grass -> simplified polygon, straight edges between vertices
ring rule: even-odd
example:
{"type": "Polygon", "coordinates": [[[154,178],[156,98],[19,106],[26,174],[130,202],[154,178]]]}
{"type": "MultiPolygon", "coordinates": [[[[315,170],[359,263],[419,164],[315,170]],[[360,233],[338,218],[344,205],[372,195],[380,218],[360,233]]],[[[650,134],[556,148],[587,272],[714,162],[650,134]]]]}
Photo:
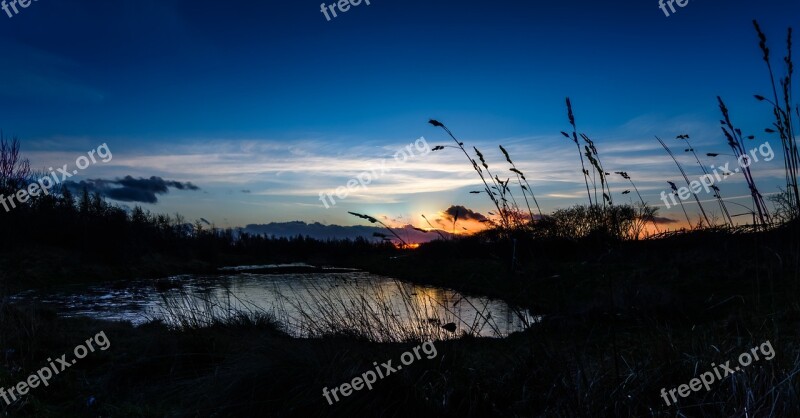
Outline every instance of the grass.
{"type": "MultiPolygon", "coordinates": [[[[329,283],[312,283],[302,298],[291,295],[282,295],[282,299],[290,306],[295,314],[290,315],[283,309],[285,319],[294,316],[300,318],[295,326],[299,335],[315,338],[330,336],[348,336],[355,339],[378,342],[419,342],[488,335],[500,337],[505,335],[500,326],[490,314],[488,300],[462,296],[453,302],[446,299],[440,300],[439,295],[428,295],[432,290],[395,280],[386,286],[374,286],[368,285],[364,288],[351,286],[336,289],[329,283]],[[462,316],[462,310],[455,308],[459,303],[475,313],[472,319],[462,316]]],[[[518,318],[528,318],[520,311],[515,311],[518,318]]]]}
{"type": "MultiPolygon", "coordinates": [[[[168,290],[160,293],[161,302],[158,308],[150,314],[150,321],[162,323],[171,329],[184,331],[225,326],[264,327],[270,324],[275,325],[274,333],[303,338],[345,337],[372,342],[418,342],[468,337],[488,336],[501,337],[508,335],[505,326],[492,316],[491,301],[485,298],[461,296],[457,293],[393,280],[376,282],[351,275],[304,280],[300,288],[276,286],[273,291],[277,300],[276,304],[268,309],[240,299],[232,292],[190,292],[183,288],[168,290]]],[[[522,326],[530,325],[535,319],[520,308],[510,311],[522,326]]]]}

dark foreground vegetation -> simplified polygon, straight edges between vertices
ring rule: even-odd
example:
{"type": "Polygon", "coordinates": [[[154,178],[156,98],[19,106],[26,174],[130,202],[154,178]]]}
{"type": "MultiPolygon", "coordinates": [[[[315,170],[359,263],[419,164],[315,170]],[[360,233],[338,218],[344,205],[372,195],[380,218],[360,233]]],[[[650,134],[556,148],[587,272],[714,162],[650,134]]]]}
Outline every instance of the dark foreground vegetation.
{"type": "MultiPolygon", "coordinates": [[[[0,387],[9,388],[103,330],[112,344],[108,350],[94,352],[10,405],[0,399],[0,410],[6,416],[35,417],[356,417],[493,417],[611,417],[615,416],[768,417],[796,416],[800,410],[800,334],[800,235],[797,150],[792,112],[800,113],[778,87],[791,86],[790,77],[779,79],[773,99],[757,98],[772,103],[776,122],[768,132],[780,136],[786,162],[786,189],[772,209],[764,202],[752,172],[746,178],[752,197],[752,224],[736,227],[717,189],[718,219],[702,208],[693,230],[653,236],[644,232],[657,218],[646,202],[616,205],[595,142],[577,131],[571,102],[567,102],[571,132],[563,135],[577,145],[589,204],[544,215],[539,209],[532,186],[504,148],[500,147],[514,174],[510,180],[493,175],[482,153],[474,148],[474,158],[442,122],[430,121],[447,132],[474,167],[496,212],[494,224],[487,231],[464,239],[434,241],[409,251],[402,242],[373,244],[365,240],[331,242],[252,236],[171,217],[148,214],[137,208],[127,212],[85,192],[74,199],[69,189],[41,197],[0,216],[3,293],[0,302],[0,387]],[[415,363],[336,404],[328,405],[321,391],[344,383],[422,342],[411,338],[404,342],[376,343],[365,335],[337,332],[311,339],[290,338],[275,319],[262,312],[229,315],[201,325],[187,321],[179,328],[155,321],[136,328],[128,324],[64,318],[40,306],[11,304],[6,297],[15,290],[82,280],[101,280],[213,271],[219,266],[292,261],[359,268],[403,279],[501,298],[543,316],[542,321],[504,339],[465,337],[435,343],[438,355],[415,363]],[[660,390],[674,388],[766,341],[771,341],[776,357],[758,362],[667,407],[660,390]]],[[[20,155],[17,141],[0,141],[0,193],[12,193],[35,176],[20,155]]],[[[736,129],[721,99],[723,134],[735,155],[746,138],[736,129]]],[[[770,62],[766,41],[757,27],[765,62],[770,62]]],[[[614,172],[636,188],[627,171],[614,172]]],[[[372,222],[370,215],[353,214],[372,222]]]]}
{"type": "Polygon", "coordinates": [[[372,368],[372,363],[394,359],[419,342],[377,344],[353,335],[304,340],[288,337],[269,317],[253,315],[222,319],[213,325],[175,330],[157,322],[141,326],[63,318],[34,306],[2,305],[0,339],[5,355],[0,382],[7,388],[47,364],[46,358],[59,356],[103,329],[111,342],[109,351],[97,351],[5,410],[14,416],[58,417],[241,416],[677,416],[791,416],[798,408],[800,337],[796,332],[800,319],[798,264],[798,229],[796,224],[767,232],[732,234],[698,232],[606,250],[592,250],[590,241],[543,247],[523,245],[530,259],[511,274],[505,261],[476,239],[436,243],[396,258],[378,256],[363,265],[377,270],[382,263],[387,273],[454,287],[465,287],[523,302],[546,314],[544,320],[527,331],[502,339],[465,338],[436,342],[437,358],[422,360],[331,407],[322,396],[322,387],[333,388],[372,368]],[[769,339],[776,358],[755,362],[748,369],[678,402],[678,408],[666,406],[660,396],[661,388],[671,389],[769,339]]]}

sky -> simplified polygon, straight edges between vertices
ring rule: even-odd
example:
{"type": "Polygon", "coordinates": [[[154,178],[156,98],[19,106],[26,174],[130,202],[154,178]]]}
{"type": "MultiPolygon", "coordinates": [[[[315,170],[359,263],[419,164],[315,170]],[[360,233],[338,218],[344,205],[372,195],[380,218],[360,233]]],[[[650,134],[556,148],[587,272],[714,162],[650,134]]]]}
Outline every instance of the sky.
{"type": "MultiPolygon", "coordinates": [[[[666,209],[658,196],[682,177],[654,137],[664,138],[695,180],[702,174],[676,136],[687,133],[706,165],[734,162],[732,157],[705,158],[705,152],[730,153],[720,129],[716,96],[722,96],[743,133],[757,135],[750,149],[767,142],[779,154],[779,140],[763,132],[771,123],[771,111],[752,97],[771,90],[751,20],[758,19],[770,42],[774,64],[781,73],[787,27],[798,22],[800,1],[690,1],[666,17],[656,0],[606,2],[567,0],[555,2],[370,0],[326,20],[319,1],[101,1],[39,0],[0,15],[0,130],[21,139],[23,152],[35,168],[74,166],[77,158],[105,144],[114,159],[93,163],[69,179],[104,192],[109,201],[128,208],[138,204],[154,213],[181,213],[188,219],[207,219],[221,227],[292,221],[345,225],[365,224],[347,211],[385,217],[393,222],[425,226],[421,214],[440,219],[448,208],[459,205],[485,215],[492,207],[485,195],[468,193],[482,184],[464,155],[452,148],[429,152],[436,145],[455,145],[443,131],[426,123],[431,118],[444,122],[461,141],[482,151],[494,172],[511,175],[497,145],[503,145],[526,176],[545,212],[588,201],[575,145],[559,133],[569,129],[564,98],[571,97],[579,130],[593,138],[607,171],[628,171],[646,201],[661,207],[660,216],[680,221],[684,214],[675,207],[666,209]],[[352,187],[344,199],[335,196],[335,190],[369,171],[371,183],[352,187]],[[320,193],[333,193],[336,203],[323,202],[320,193]]],[[[770,161],[759,160],[751,168],[763,194],[777,192],[783,178],[780,156],[770,161]]],[[[742,175],[732,175],[719,184],[726,199],[749,206],[742,175]]],[[[615,201],[628,202],[630,186],[620,177],[611,177],[615,201]]],[[[687,209],[694,218],[697,205],[687,201],[687,209]]],[[[714,198],[701,192],[702,201],[714,198]]]]}

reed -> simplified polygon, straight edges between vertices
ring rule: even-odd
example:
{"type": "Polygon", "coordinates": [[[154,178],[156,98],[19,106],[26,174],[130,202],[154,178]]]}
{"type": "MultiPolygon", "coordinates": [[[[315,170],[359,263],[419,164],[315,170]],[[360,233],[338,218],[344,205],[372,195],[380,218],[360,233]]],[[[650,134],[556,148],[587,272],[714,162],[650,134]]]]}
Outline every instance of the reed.
{"type": "MultiPolygon", "coordinates": [[[[641,204],[640,211],[644,221],[651,221],[656,231],[656,233],[660,233],[655,217],[658,210],[659,209],[648,206],[629,174],[625,171],[618,171],[614,174],[620,175],[623,179],[628,180],[631,185],[639,198],[641,204]]],[[[630,191],[623,191],[623,194],[625,194],[630,191]]]]}
{"type": "Polygon", "coordinates": [[[787,52],[783,60],[786,67],[786,74],[776,83],[776,75],[770,59],[770,50],[767,44],[767,38],[761,29],[757,21],[753,19],[753,24],[759,39],[759,47],[762,52],[762,59],[767,67],[772,89],[772,100],[768,99],[762,95],[755,95],[756,100],[770,103],[775,120],[773,124],[774,129],[768,127],[765,131],[770,134],[778,134],[781,140],[784,162],[787,200],[792,217],[796,218],[800,212],[800,193],[798,189],[798,173],[800,173],[800,156],[797,145],[795,118],[800,122],[800,107],[794,104],[792,96],[793,78],[794,69],[792,55],[792,27],[787,30],[787,52]],[[780,84],[780,97],[778,91],[778,84],[780,84]]]}
{"type": "MultiPolygon", "coordinates": [[[[686,183],[687,187],[691,191],[690,181],[685,171],[672,152],[666,144],[660,138],[656,136],[656,138],[661,145],[667,153],[675,163],[684,179],[686,183]]],[[[705,221],[705,225],[711,226],[711,224],[702,205],[697,196],[693,191],[692,194],[700,210],[705,221]]],[[[677,192],[677,188],[675,187],[674,183],[670,183],[674,191],[677,192]]],[[[681,200],[681,206],[684,206],[681,200]]],[[[687,215],[687,221],[688,219],[688,213],[687,215]]]]}
{"type": "Polygon", "coordinates": [[[434,227],[430,222],[427,217],[423,214],[421,214],[421,216],[432,229],[432,230],[436,232],[442,240],[446,240],[445,236],[442,233],[439,229],[434,227]]]}
{"type": "Polygon", "coordinates": [[[584,177],[585,184],[590,206],[594,204],[591,193],[589,189],[588,181],[589,173],[586,169],[578,138],[577,129],[570,99],[567,96],[566,100],[566,104],[568,112],[568,118],[569,122],[572,127],[572,133],[571,137],[568,133],[562,131],[561,133],[567,138],[572,140],[576,146],[581,164],[582,173],[584,177]]]}
{"type": "MultiPolygon", "coordinates": [[[[686,218],[688,224],[691,229],[692,226],[692,222],[686,210],[682,200],[678,197],[678,201],[686,218]]],[[[673,193],[676,197],[678,193],[678,189],[675,183],[670,181],[666,181],[670,186],[673,193]]]]}
{"type": "Polygon", "coordinates": [[[381,225],[391,233],[395,237],[399,240],[403,248],[408,247],[408,243],[390,227],[383,222],[371,216],[352,212],[347,212],[352,215],[369,221],[372,223],[377,223],[381,225]]]}
{"type": "MultiPolygon", "coordinates": [[[[611,194],[610,188],[606,179],[606,177],[611,174],[604,170],[597,150],[592,140],[587,135],[582,133],[581,136],[585,142],[584,148],[586,157],[594,169],[594,173],[599,177],[601,184],[601,191],[603,198],[603,203],[604,207],[606,204],[613,205],[613,200],[611,194]]],[[[596,192],[596,183],[595,185],[595,194],[596,192]]],[[[595,198],[595,202],[597,202],[597,198],[595,198]]]]}
{"type": "MultiPolygon", "coordinates": [[[[730,117],[729,111],[722,98],[717,96],[720,110],[724,119],[720,121],[722,130],[727,140],[727,143],[733,152],[738,161],[750,161],[744,143],[744,136],[741,130],[734,126],[730,117]]],[[[748,185],[758,219],[758,224],[765,229],[770,223],[769,216],[769,212],[765,204],[763,197],[756,186],[749,164],[743,164],[742,171],[748,185]]],[[[751,135],[746,137],[751,141],[755,137],[751,135]]]]}
{"type": "Polygon", "coordinates": [[[225,292],[221,295],[191,293],[181,288],[160,293],[161,303],[156,311],[148,313],[149,321],[163,322],[169,329],[182,330],[198,330],[211,327],[252,327],[267,328],[279,334],[284,334],[284,329],[274,314],[266,311],[246,301],[239,299],[230,292],[225,292]]]}
{"type": "MultiPolygon", "coordinates": [[[[492,187],[490,187],[483,172],[474,159],[469,154],[464,147],[464,143],[458,140],[446,125],[436,120],[432,119],[428,121],[432,126],[442,128],[448,134],[471,163],[473,168],[479,176],[485,187],[484,190],[487,194],[497,210],[501,220],[501,227],[508,229],[509,223],[505,212],[501,207],[502,205],[496,194],[492,192],[492,187]]],[[[497,185],[492,177],[489,176],[491,182],[495,183],[493,188],[497,189],[497,185]]],[[[437,147],[435,148],[442,149],[437,147]]]]}
{"type": "MultiPolygon", "coordinates": [[[[715,185],[710,186],[714,192],[713,196],[717,199],[722,215],[729,226],[734,226],[733,221],[723,199],[722,200],[720,189],[715,185]]],[[[689,139],[690,138],[688,134],[677,135],[676,139],[685,140],[688,147],[684,152],[691,152],[704,175],[710,176],[709,172],[701,162],[696,152],[689,139]]]]}
{"type": "Polygon", "coordinates": [[[511,166],[510,172],[511,171],[517,175],[518,183],[523,192],[523,196],[525,196],[526,204],[528,208],[529,214],[532,221],[534,218],[530,206],[528,202],[526,192],[530,194],[539,214],[540,218],[543,217],[543,213],[535,196],[532,188],[528,182],[523,172],[518,169],[510,157],[509,153],[500,145],[499,147],[508,162],[511,166]],[[525,185],[521,184],[524,180],[525,185]]]}
{"type": "MultiPolygon", "coordinates": [[[[491,200],[497,212],[489,212],[490,215],[496,215],[500,218],[498,224],[492,222],[495,228],[499,228],[503,235],[508,235],[516,231],[528,230],[535,219],[528,199],[528,195],[532,199],[541,217],[543,215],[532,189],[523,172],[516,167],[505,148],[499,147],[511,166],[511,170],[515,175],[527,208],[527,214],[520,208],[513,191],[509,186],[511,178],[501,179],[498,174],[493,174],[485,156],[477,147],[472,147],[477,158],[472,158],[466,150],[463,142],[459,141],[445,125],[436,120],[429,120],[430,125],[444,129],[457,144],[457,148],[461,150],[467,157],[484,184],[484,190],[470,191],[471,194],[480,194],[485,193],[491,200]]],[[[433,148],[434,151],[441,150],[449,146],[438,146],[433,148]]]]}
{"type": "MultiPolygon", "coordinates": [[[[319,338],[327,336],[344,336],[372,342],[417,342],[431,340],[443,340],[466,337],[491,336],[500,337],[504,336],[500,326],[488,311],[490,302],[486,299],[462,296],[454,302],[432,295],[424,288],[393,279],[388,285],[374,286],[367,282],[360,284],[357,278],[349,278],[350,286],[339,287],[337,277],[306,284],[301,296],[298,292],[278,293],[282,302],[278,308],[280,317],[285,317],[289,323],[287,327],[293,335],[310,338],[319,338]]],[[[520,318],[530,318],[520,311],[514,313],[520,318]]],[[[524,327],[530,326],[534,321],[520,321],[524,327]]]]}

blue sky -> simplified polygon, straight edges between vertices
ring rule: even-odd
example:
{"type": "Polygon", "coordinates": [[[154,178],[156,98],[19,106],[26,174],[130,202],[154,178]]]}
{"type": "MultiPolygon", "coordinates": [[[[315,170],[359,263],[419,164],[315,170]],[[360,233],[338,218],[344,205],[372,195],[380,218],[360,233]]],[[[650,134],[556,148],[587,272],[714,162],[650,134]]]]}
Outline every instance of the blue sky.
{"type": "MultiPolygon", "coordinates": [[[[629,171],[648,201],[656,204],[667,180],[678,181],[678,173],[653,136],[657,134],[682,151],[674,136],[688,132],[700,152],[728,152],[718,127],[717,95],[722,95],[743,131],[759,135],[754,147],[769,138],[761,132],[770,124],[770,111],[751,97],[768,91],[768,81],[751,21],[758,18],[770,39],[775,62],[783,55],[785,31],[800,15],[800,1],[692,1],[667,18],[654,1],[597,2],[569,0],[543,3],[502,0],[496,2],[371,0],[327,22],[320,10],[320,1],[38,1],[11,18],[0,11],[0,129],[23,139],[23,149],[36,167],[60,166],[105,142],[114,153],[113,161],[84,169],[77,180],[156,176],[197,185],[201,190],[172,190],[144,208],[157,212],[182,212],[188,219],[206,218],[221,226],[297,220],[342,224],[360,223],[346,211],[366,212],[420,225],[420,213],[432,216],[452,205],[463,205],[485,213],[490,209],[482,197],[468,194],[479,182],[462,156],[450,149],[409,159],[370,185],[325,210],[318,193],[332,190],[423,136],[431,146],[448,143],[442,132],[426,124],[429,117],[444,121],[466,144],[478,146],[499,171],[506,171],[497,144],[505,146],[528,177],[545,211],[581,202],[583,185],[574,145],[558,134],[568,128],[563,98],[572,97],[580,130],[593,137],[608,169],[629,171]]],[[[764,192],[775,191],[781,182],[780,160],[753,166],[757,182],[764,192]]],[[[733,178],[720,186],[727,197],[746,195],[741,179],[733,178]]],[[[628,187],[618,181],[612,190],[620,192],[628,187]]],[[[678,213],[662,209],[662,214],[678,218],[678,213]]]]}

